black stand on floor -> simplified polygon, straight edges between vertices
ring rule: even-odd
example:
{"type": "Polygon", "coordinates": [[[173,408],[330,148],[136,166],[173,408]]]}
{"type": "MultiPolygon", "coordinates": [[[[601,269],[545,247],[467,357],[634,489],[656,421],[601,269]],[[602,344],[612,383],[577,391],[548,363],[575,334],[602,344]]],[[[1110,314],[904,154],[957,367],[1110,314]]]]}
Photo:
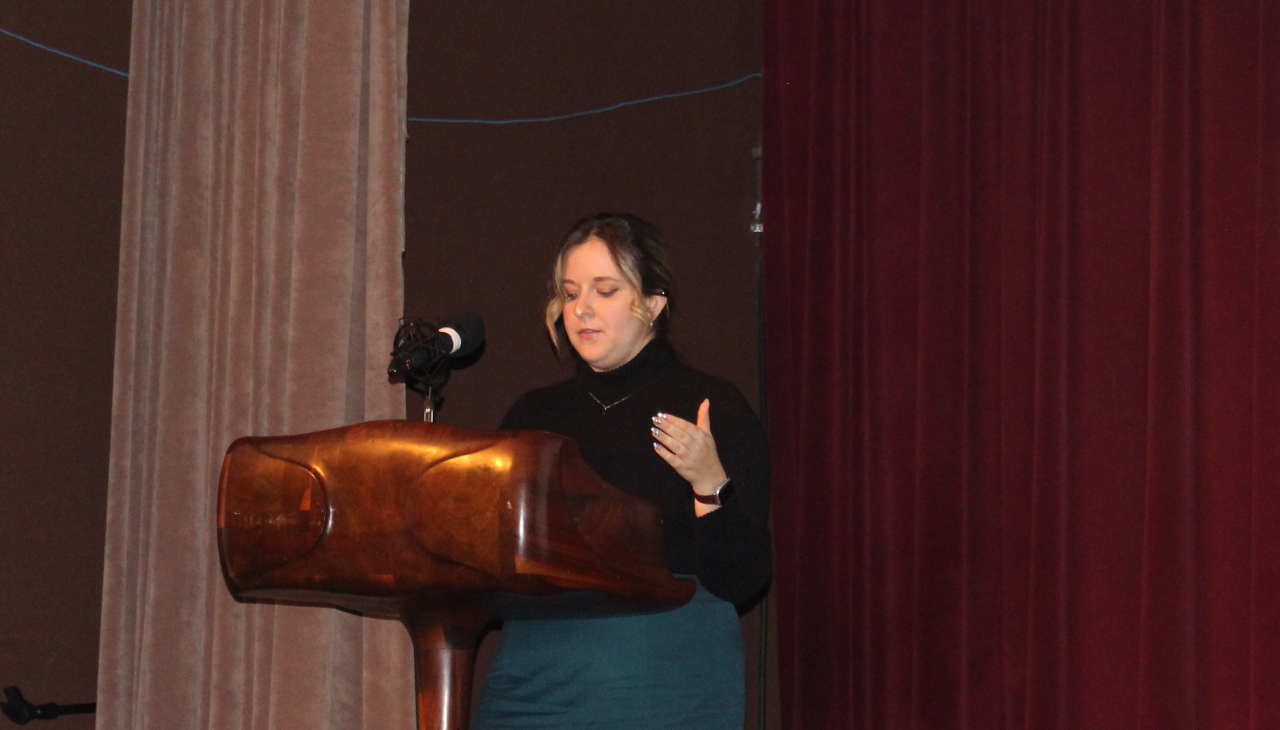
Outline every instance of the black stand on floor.
{"type": "Polygon", "coordinates": [[[38,705],[33,705],[24,698],[19,688],[14,685],[3,690],[7,702],[0,702],[0,708],[6,718],[19,725],[24,725],[32,720],[45,720],[54,719],[63,715],[96,713],[96,703],[87,703],[64,705],[49,703],[38,705]]]}

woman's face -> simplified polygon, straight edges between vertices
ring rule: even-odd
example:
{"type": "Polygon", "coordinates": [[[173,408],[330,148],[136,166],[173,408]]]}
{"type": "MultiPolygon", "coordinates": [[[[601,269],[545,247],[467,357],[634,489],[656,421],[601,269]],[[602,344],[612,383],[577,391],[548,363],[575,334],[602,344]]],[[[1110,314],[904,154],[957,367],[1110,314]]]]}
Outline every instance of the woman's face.
{"type": "MultiPolygon", "coordinates": [[[[641,299],[641,293],[630,284],[614,262],[605,243],[596,237],[592,237],[569,251],[565,259],[564,280],[560,283],[564,294],[563,320],[570,342],[581,357],[596,371],[612,370],[630,361],[653,337],[648,325],[632,312],[632,303],[641,299]]],[[[652,318],[656,318],[667,300],[664,296],[645,297],[643,303],[652,318]]]]}

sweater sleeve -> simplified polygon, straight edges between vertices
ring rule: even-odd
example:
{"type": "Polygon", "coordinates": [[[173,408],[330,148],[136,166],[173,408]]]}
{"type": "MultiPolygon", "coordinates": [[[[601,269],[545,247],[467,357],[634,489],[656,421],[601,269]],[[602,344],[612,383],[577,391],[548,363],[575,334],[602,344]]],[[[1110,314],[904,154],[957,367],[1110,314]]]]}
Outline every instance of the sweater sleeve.
{"type": "Polygon", "coordinates": [[[772,554],[769,530],[769,466],[766,436],[762,425],[738,390],[727,383],[711,398],[711,430],[721,462],[735,489],[735,495],[720,508],[695,520],[698,577],[707,590],[726,601],[741,604],[755,597],[765,588],[772,574],[772,554]]]}

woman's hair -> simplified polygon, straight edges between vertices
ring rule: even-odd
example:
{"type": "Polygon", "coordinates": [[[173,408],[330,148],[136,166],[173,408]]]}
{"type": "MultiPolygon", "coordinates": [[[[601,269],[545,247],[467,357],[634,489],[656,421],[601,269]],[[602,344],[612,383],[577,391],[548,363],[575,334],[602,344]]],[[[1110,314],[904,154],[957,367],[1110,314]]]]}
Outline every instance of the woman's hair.
{"type": "Polygon", "coordinates": [[[605,244],[615,265],[641,297],[660,295],[667,297],[667,304],[653,321],[640,299],[631,304],[632,313],[653,328],[656,336],[665,336],[669,325],[673,291],[673,277],[667,241],[658,228],[637,216],[626,214],[601,213],[581,220],[563,238],[556,254],[550,286],[550,295],[546,308],[545,323],[558,352],[566,336],[562,317],[565,303],[563,284],[567,257],[572,250],[594,236],[605,244]]]}

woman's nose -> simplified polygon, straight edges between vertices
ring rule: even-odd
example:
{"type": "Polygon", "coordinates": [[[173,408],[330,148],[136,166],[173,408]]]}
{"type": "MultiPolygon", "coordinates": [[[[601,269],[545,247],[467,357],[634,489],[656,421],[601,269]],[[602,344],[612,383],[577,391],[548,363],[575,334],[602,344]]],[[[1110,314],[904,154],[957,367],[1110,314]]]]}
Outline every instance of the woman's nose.
{"type": "Polygon", "coordinates": [[[574,304],[574,316],[581,320],[592,316],[593,311],[584,298],[579,298],[574,304]]]}

